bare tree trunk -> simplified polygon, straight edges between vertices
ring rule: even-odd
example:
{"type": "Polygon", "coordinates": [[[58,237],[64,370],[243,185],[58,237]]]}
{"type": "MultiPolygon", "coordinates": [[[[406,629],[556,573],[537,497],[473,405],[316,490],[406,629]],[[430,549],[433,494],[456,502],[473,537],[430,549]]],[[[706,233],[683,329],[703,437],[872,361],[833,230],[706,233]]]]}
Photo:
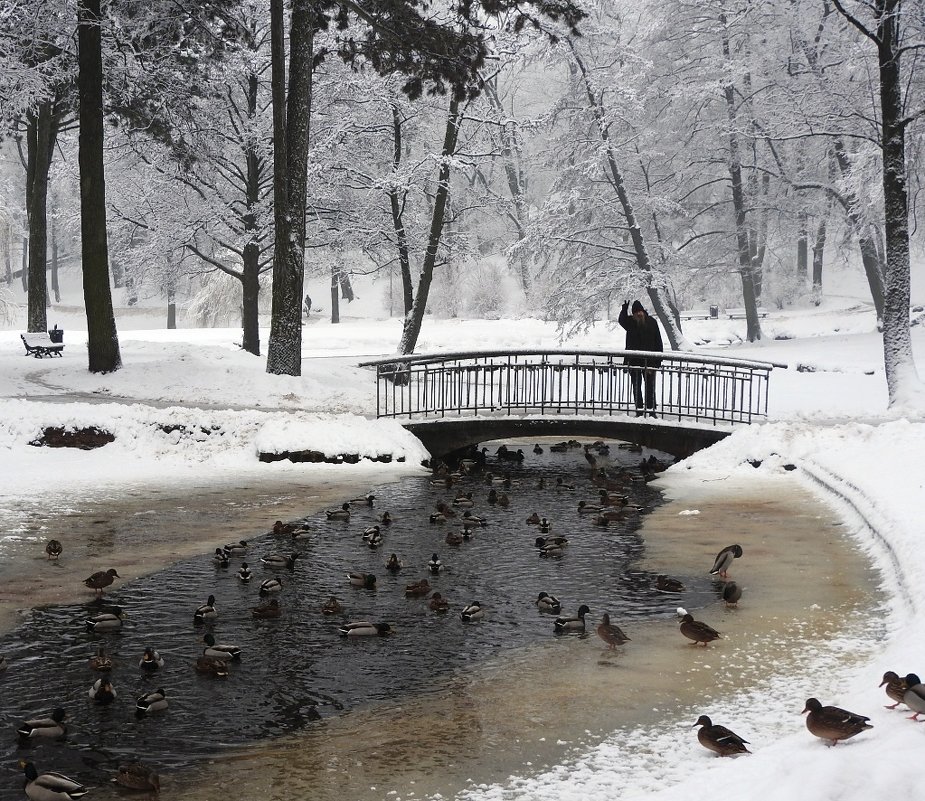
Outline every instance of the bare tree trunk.
{"type": "Polygon", "coordinates": [[[28,237],[24,236],[22,239],[21,258],[21,270],[19,270],[23,292],[28,291],[28,286],[29,242],[28,237]]]}
{"type": "MultiPolygon", "coordinates": [[[[259,357],[260,354],[259,317],[259,295],[260,251],[256,233],[258,226],[255,211],[260,201],[260,189],[261,167],[260,159],[256,151],[256,143],[248,138],[245,148],[246,178],[245,177],[246,210],[243,219],[245,233],[249,238],[243,249],[242,272],[241,276],[242,288],[242,349],[259,357]]],[[[258,76],[250,73],[248,80],[247,114],[249,119],[254,119],[257,113],[258,87],[258,76]]]]}
{"type": "Polygon", "coordinates": [[[797,251],[796,276],[804,282],[808,275],[808,238],[807,215],[802,210],[799,214],[798,223],[797,251]]]}
{"type": "Polygon", "coordinates": [[[57,237],[57,231],[54,212],[51,219],[51,287],[55,302],[60,304],[59,261],[59,249],[57,237]]]}
{"type": "MultiPolygon", "coordinates": [[[[400,191],[393,181],[388,191],[390,202],[393,227],[396,235],[400,272],[402,281],[404,312],[406,317],[410,313],[413,302],[413,281],[411,273],[409,249],[403,219],[403,213],[407,195],[405,190],[400,191]]],[[[397,176],[401,163],[402,153],[402,118],[397,106],[392,103],[393,156],[392,173],[397,176]]]]}
{"type": "Polygon", "coordinates": [[[824,254],[827,236],[827,215],[822,217],[818,225],[813,250],[812,273],[812,294],[813,302],[816,306],[820,305],[822,298],[824,254]]]}
{"type": "Polygon", "coordinates": [[[28,118],[27,146],[28,150],[27,191],[29,236],[28,317],[27,330],[31,332],[47,331],[47,311],[48,299],[47,276],[47,205],[48,183],[56,125],[52,100],[42,100],[28,118]]]}
{"type": "Polygon", "coordinates": [[[637,220],[634,207],[631,201],[608,134],[609,127],[604,111],[592,85],[591,77],[570,37],[567,41],[582,77],[588,101],[594,115],[598,131],[605,148],[605,161],[610,174],[610,183],[616,193],[629,230],[634,249],[637,265],[642,272],[648,275],[650,279],[647,288],[649,299],[673,350],[681,349],[686,343],[676,315],[672,314],[671,302],[661,284],[651,281],[653,269],[642,232],[637,220]]]}
{"type": "Polygon", "coordinates": [[[331,295],[331,320],[332,324],[339,324],[340,320],[339,309],[339,285],[336,268],[332,268],[330,291],[331,295]]]}
{"type": "Polygon", "coordinates": [[[172,330],[176,329],[176,294],[173,287],[168,287],[166,295],[167,299],[167,314],[166,327],[168,330],[172,330]]]}
{"type": "Polygon", "coordinates": [[[101,20],[100,0],[79,0],[77,11],[78,22],[79,151],[83,285],[88,331],[89,371],[94,372],[110,372],[119,369],[122,364],[110,290],[106,220],[105,177],[103,158],[104,139],[102,89],[101,20]]]}
{"type": "Polygon", "coordinates": [[[427,303],[443,229],[450,188],[450,165],[449,160],[455,153],[460,122],[459,101],[454,98],[450,102],[445,131],[438,181],[438,185],[433,208],[427,246],[423,262],[417,290],[410,314],[406,316],[398,352],[403,355],[413,353],[419,336],[427,303]]]}
{"type": "Polygon", "coordinates": [[[286,92],[283,0],[271,0],[271,25],[274,134],[274,209],[275,239],[271,330],[268,344],[267,373],[297,376],[301,374],[301,315],[304,279],[305,207],[307,191],[307,167],[313,79],[313,57],[316,20],[310,0],[294,0],[291,14],[289,82],[286,92]]]}
{"type": "MultiPolygon", "coordinates": [[[[746,335],[749,342],[760,340],[762,336],[760,321],[757,311],[757,296],[752,247],[750,242],[742,178],[741,157],[738,136],[734,86],[728,80],[724,87],[724,96],[727,108],[728,124],[729,154],[728,169],[730,174],[739,268],[742,285],[743,298],[746,315],[746,335]]],[[[730,62],[730,51],[725,13],[719,16],[723,55],[726,62],[730,62]]]]}

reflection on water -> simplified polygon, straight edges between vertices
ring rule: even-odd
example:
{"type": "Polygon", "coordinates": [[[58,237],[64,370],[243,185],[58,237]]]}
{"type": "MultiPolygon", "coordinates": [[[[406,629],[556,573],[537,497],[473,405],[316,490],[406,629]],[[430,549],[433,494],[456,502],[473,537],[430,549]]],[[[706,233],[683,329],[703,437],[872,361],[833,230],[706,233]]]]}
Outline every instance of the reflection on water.
{"type": "MultiPolygon", "coordinates": [[[[458,524],[432,525],[426,521],[436,502],[454,495],[422,478],[380,488],[373,508],[357,506],[349,524],[311,517],[312,534],[295,546],[284,537],[228,536],[248,539],[254,583],[244,586],[234,577],[241,558],[222,570],[206,554],[117,587],[104,602],[36,609],[23,627],[0,641],[13,666],[1,680],[0,721],[11,729],[20,718],[63,704],[74,721],[67,741],[26,749],[42,770],[57,769],[97,785],[125,758],[136,754],[163,772],[258,797],[379,798],[412,780],[429,793],[462,787],[472,773],[494,781],[527,764],[538,768],[561,755],[560,741],[602,737],[622,721],[644,720],[653,710],[711,682],[705,673],[682,683],[666,680],[666,668],[684,670],[701,654],[683,644],[672,615],[679,602],[690,608],[712,604],[712,623],[722,630],[747,620],[755,638],[774,625],[759,612],[775,594],[767,575],[777,569],[798,575],[805,566],[804,555],[780,562],[766,533],[786,522],[798,535],[798,505],[768,500],[762,509],[749,508],[749,532],[742,531],[743,506],[734,507],[723,525],[736,520],[750,564],[743,610],[717,611],[717,585],[705,572],[727,535],[716,532],[717,515],[647,521],[643,540],[639,516],[603,530],[576,513],[578,499],[593,500],[596,493],[580,453],[547,454],[512,468],[511,506],[487,506],[488,484],[470,479],[463,488],[477,500],[473,510],[491,522],[458,548],[445,545],[444,536],[458,524]],[[633,641],[618,653],[605,652],[596,637],[554,636],[551,616],[540,614],[532,603],[541,589],[556,595],[570,613],[582,602],[592,607],[591,630],[605,610],[627,630],[633,641]],[[227,681],[202,677],[191,669],[206,630],[245,649],[227,681]],[[94,678],[85,661],[104,642],[117,662],[112,679],[120,698],[110,707],[94,708],[85,694],[94,678]],[[254,622],[248,610],[258,602],[256,585],[269,575],[282,576],[281,620],[254,622]],[[562,559],[541,559],[533,543],[537,530],[524,521],[533,510],[553,521],[551,534],[570,538],[562,559]],[[81,624],[87,613],[117,602],[129,613],[122,633],[89,635],[81,624]],[[346,619],[388,620],[397,632],[392,638],[340,639],[335,630],[346,619]],[[425,600],[404,598],[404,585],[424,577],[452,603],[449,615],[431,614],[425,600]],[[149,718],[135,718],[132,698],[160,686],[166,689],[171,708],[149,718]],[[387,508],[395,520],[378,552],[365,546],[361,533],[387,508]],[[271,572],[260,567],[259,556],[294,548],[303,552],[293,571],[271,572]],[[147,644],[157,647],[168,663],[158,674],[143,676],[136,663],[147,644]],[[688,588],[681,596],[654,591],[653,573],[666,571],[682,579],[688,588]],[[220,618],[208,627],[193,625],[192,612],[213,593],[220,618]],[[463,625],[457,611],[476,598],[490,610],[484,622],[463,625]],[[345,579],[348,571],[374,572],[379,578],[377,590],[352,589],[345,579]],[[319,607],[333,593],[345,605],[343,618],[325,618],[319,607]],[[577,490],[536,489],[540,476],[550,484],[565,473],[577,490]],[[447,568],[440,576],[428,576],[424,565],[436,550],[447,568]],[[404,570],[395,577],[382,568],[391,551],[403,558],[404,570]],[[213,776],[202,759],[223,755],[222,768],[213,776]],[[671,546],[652,561],[652,539],[671,546]],[[240,748],[270,739],[273,745],[253,751],[240,748]]],[[[139,515],[139,528],[165,517],[197,526],[210,515],[208,506],[139,515]]],[[[633,482],[630,503],[652,509],[660,500],[649,485],[633,482]]],[[[734,636],[710,654],[718,664],[738,651],[734,636]]],[[[9,743],[1,747],[4,765],[13,765],[24,751],[9,743]]],[[[826,609],[860,603],[846,588],[826,609]]],[[[0,787],[18,786],[20,778],[0,774],[0,787]]],[[[613,447],[613,460],[638,460],[613,447]]],[[[791,603],[807,607],[797,589],[791,603]]]]}

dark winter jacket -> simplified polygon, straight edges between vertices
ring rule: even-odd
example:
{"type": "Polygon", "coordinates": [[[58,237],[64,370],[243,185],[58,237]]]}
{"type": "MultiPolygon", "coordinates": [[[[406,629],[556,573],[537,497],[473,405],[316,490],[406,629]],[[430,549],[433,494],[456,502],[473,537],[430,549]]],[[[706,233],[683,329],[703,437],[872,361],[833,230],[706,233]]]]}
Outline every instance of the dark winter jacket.
{"type": "MultiPolygon", "coordinates": [[[[619,323],[626,331],[626,338],[625,349],[646,351],[663,352],[663,345],[659,327],[657,321],[646,313],[643,324],[639,324],[635,317],[629,313],[627,305],[625,303],[618,318],[619,323]]],[[[637,356],[627,356],[624,361],[625,365],[659,368],[662,359],[637,356]]]]}

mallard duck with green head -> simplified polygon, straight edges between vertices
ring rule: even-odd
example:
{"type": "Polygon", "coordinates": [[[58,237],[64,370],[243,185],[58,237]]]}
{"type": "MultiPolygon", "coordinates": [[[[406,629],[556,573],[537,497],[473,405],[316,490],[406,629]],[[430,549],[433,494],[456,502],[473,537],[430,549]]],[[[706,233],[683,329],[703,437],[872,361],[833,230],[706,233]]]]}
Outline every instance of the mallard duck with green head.
{"type": "Polygon", "coordinates": [[[210,595],[205,603],[197,608],[194,612],[193,618],[195,623],[201,623],[217,619],[218,613],[215,604],[215,595],[210,595]]]}
{"type": "Polygon", "coordinates": [[[261,558],[261,563],[266,567],[270,569],[294,569],[296,561],[302,555],[298,552],[293,552],[290,554],[285,554],[273,553],[261,558]]]}
{"type": "Polygon", "coordinates": [[[751,753],[746,747],[748,742],[724,726],[712,723],[711,719],[705,715],[701,715],[692,727],[700,726],[697,736],[701,745],[720,756],[730,756],[738,754],[747,754],[751,753]]]}
{"type": "Polygon", "coordinates": [[[144,671],[153,672],[163,667],[165,662],[157,650],[151,647],[146,647],[139,661],[139,667],[144,671]]]}
{"type": "Polygon", "coordinates": [[[740,545],[734,544],[724,548],[718,553],[710,570],[710,575],[719,575],[720,578],[724,578],[728,575],[728,571],[734,559],[742,557],[743,551],[740,545]]]}
{"type": "Polygon", "coordinates": [[[331,509],[325,511],[326,519],[330,521],[349,521],[351,516],[350,504],[348,502],[344,502],[339,509],[331,509]]]}
{"type": "Polygon", "coordinates": [[[56,739],[66,736],[67,730],[64,722],[68,713],[62,708],[56,708],[49,717],[31,719],[24,721],[17,729],[18,736],[23,739],[56,739]]]}
{"type": "Polygon", "coordinates": [[[277,578],[273,578],[262,581],[257,593],[262,597],[265,597],[269,595],[278,593],[282,591],[283,585],[281,580],[277,578]]]}
{"type": "Polygon", "coordinates": [[[27,797],[33,801],[76,801],[87,794],[88,788],[62,774],[53,772],[49,773],[39,774],[33,762],[20,761],[26,780],[24,788],[27,797]]]}
{"type": "Polygon", "coordinates": [[[374,636],[387,636],[394,633],[389,623],[375,623],[364,621],[355,621],[343,625],[338,629],[339,635],[347,637],[374,636]]]}
{"type": "Polygon", "coordinates": [[[117,698],[117,694],[111,682],[106,678],[100,678],[95,681],[88,693],[89,698],[99,705],[107,705],[113,702],[117,698]]]}
{"type": "Polygon", "coordinates": [[[204,635],[203,640],[205,647],[203,651],[203,656],[218,658],[226,660],[240,660],[242,649],[236,645],[230,644],[223,644],[217,643],[212,633],[209,632],[204,635]]]}
{"type": "Polygon", "coordinates": [[[346,574],[351,586],[368,589],[374,589],[376,586],[377,577],[373,574],[358,572],[353,572],[346,574]]]}
{"type": "Polygon", "coordinates": [[[565,633],[572,632],[581,633],[586,630],[585,616],[590,613],[590,608],[586,605],[582,604],[578,609],[574,616],[558,616],[554,622],[554,629],[556,633],[565,633]]]}
{"type": "Polygon", "coordinates": [[[485,610],[479,601],[474,601],[464,607],[461,613],[461,618],[463,622],[474,622],[483,619],[485,615],[485,610]]]}
{"type": "Polygon", "coordinates": [[[99,613],[86,619],[85,623],[87,630],[97,633],[116,631],[122,628],[124,615],[121,607],[113,607],[108,611],[99,613]]]}
{"type": "Polygon", "coordinates": [[[538,594],[535,604],[540,612],[554,614],[558,615],[561,611],[561,604],[558,598],[544,591],[538,594]]]}
{"type": "Polygon", "coordinates": [[[168,708],[168,702],[164,688],[160,687],[153,691],[145,694],[136,699],[136,714],[142,715],[165,710],[168,708]]]}

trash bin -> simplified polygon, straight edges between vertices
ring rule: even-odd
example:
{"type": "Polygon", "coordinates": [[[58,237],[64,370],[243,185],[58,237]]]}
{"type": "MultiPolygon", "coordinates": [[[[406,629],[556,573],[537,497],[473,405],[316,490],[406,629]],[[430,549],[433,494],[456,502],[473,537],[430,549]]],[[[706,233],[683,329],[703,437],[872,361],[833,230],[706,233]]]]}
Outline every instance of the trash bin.
{"type": "Polygon", "coordinates": [[[52,343],[57,343],[59,344],[63,342],[64,329],[59,329],[56,324],[53,329],[52,329],[47,332],[50,339],[52,343]]]}
{"type": "Polygon", "coordinates": [[[709,314],[711,319],[718,319],[719,313],[719,309],[718,305],[709,305],[709,314]]]}

